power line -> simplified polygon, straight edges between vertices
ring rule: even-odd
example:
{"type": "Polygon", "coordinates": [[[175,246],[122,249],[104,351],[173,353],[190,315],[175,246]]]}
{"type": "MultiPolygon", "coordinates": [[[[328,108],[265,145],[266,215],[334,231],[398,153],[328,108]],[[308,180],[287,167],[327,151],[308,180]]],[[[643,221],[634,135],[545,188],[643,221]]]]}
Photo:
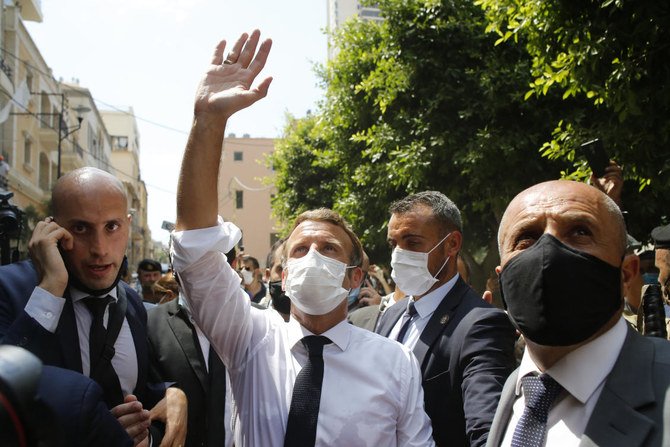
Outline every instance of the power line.
{"type": "MultiPolygon", "coordinates": [[[[161,128],[181,134],[188,135],[190,132],[180,129],[146,118],[142,117],[93,96],[94,101],[111,108],[116,111],[123,113],[136,119],[161,128]]],[[[53,74],[48,73],[33,65],[25,59],[22,59],[3,47],[0,47],[0,51],[14,58],[28,67],[35,71],[53,79],[53,74]]],[[[245,146],[256,146],[254,143],[237,141],[236,144],[245,146]]]]}

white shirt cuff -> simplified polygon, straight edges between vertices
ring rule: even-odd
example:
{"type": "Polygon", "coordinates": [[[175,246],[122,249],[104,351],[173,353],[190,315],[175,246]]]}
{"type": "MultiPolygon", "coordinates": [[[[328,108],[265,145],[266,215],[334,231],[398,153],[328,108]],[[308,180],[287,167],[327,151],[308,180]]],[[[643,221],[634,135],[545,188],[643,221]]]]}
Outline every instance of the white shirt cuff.
{"type": "Polygon", "coordinates": [[[26,313],[38,322],[45,329],[51,333],[55,333],[61,314],[65,304],[65,298],[55,296],[40,287],[35,287],[33,292],[26,305],[25,309],[26,313]]]}
{"type": "Polygon", "coordinates": [[[179,272],[184,270],[197,261],[208,252],[215,251],[220,252],[225,254],[229,251],[238,243],[241,238],[241,230],[231,222],[226,222],[218,215],[218,225],[212,227],[200,229],[180,231],[173,231],[172,236],[172,260],[175,271],[179,272]]]}

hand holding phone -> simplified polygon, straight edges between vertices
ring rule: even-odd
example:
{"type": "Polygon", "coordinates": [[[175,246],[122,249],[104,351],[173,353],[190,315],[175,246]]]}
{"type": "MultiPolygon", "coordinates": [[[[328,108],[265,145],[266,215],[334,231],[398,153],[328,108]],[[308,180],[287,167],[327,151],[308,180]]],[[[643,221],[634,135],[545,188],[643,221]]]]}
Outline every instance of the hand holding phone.
{"type": "Polygon", "coordinates": [[[599,178],[603,177],[606,169],[609,165],[609,158],[604,149],[602,141],[598,139],[595,139],[582,144],[580,147],[582,153],[585,157],[594,175],[599,178]]]}
{"type": "Polygon", "coordinates": [[[43,221],[38,222],[29,241],[29,249],[30,255],[39,277],[39,286],[55,296],[62,296],[68,283],[68,273],[62,255],[61,251],[70,251],[73,247],[73,238],[71,233],[53,221],[53,218],[48,217],[43,221]]]}

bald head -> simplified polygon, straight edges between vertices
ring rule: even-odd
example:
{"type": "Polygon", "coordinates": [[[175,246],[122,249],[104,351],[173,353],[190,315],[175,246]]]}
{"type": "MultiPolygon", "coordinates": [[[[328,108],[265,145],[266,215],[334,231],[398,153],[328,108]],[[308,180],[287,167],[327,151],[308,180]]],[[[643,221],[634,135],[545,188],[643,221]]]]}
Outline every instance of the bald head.
{"type": "Polygon", "coordinates": [[[127,197],[124,186],[118,179],[108,172],[92,167],[83,167],[67,173],[58,179],[52,191],[52,200],[54,215],[57,219],[62,212],[64,203],[70,202],[72,199],[85,194],[97,194],[102,192],[113,193],[117,192],[127,204],[127,197]]]}
{"type": "Polygon", "coordinates": [[[529,246],[544,233],[549,233],[569,246],[592,254],[613,265],[620,265],[626,246],[626,231],[624,219],[617,205],[606,195],[594,187],[579,182],[559,180],[537,184],[518,194],[509,204],[502,218],[498,235],[498,242],[502,265],[521,251],[529,246]]]}

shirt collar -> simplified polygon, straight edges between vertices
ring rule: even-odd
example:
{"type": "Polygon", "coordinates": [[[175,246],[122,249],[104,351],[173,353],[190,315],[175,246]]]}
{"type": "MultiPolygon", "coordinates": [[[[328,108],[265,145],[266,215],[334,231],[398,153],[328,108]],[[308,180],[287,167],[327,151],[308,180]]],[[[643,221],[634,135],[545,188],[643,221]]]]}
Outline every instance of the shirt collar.
{"type": "MultiPolygon", "coordinates": [[[[338,346],[342,351],[346,350],[350,341],[352,326],[344,319],[336,325],[320,335],[327,337],[332,341],[334,345],[338,346]]],[[[288,342],[292,349],[304,336],[315,335],[298,323],[296,319],[292,317],[287,324],[288,328],[288,342]]]]}
{"type": "MultiPolygon", "coordinates": [[[[591,396],[610,373],[618,357],[626,337],[627,327],[622,317],[614,326],[597,338],[571,352],[557,362],[545,372],[553,378],[576,399],[585,404],[591,396]]],[[[522,358],[516,385],[516,394],[520,395],[521,384],[520,380],[526,375],[534,373],[539,374],[539,369],[526,350],[522,358]]]]}
{"type": "MultiPolygon", "coordinates": [[[[73,286],[69,286],[69,292],[73,303],[77,302],[81,300],[90,296],[91,295],[78,289],[73,286]]],[[[105,296],[111,296],[115,302],[118,300],[117,287],[112,288],[105,296]]]]}
{"type": "Polygon", "coordinates": [[[430,315],[432,315],[442,300],[451,290],[459,277],[458,273],[447,282],[436,289],[425,295],[415,302],[415,308],[420,318],[424,318],[430,315]]]}

